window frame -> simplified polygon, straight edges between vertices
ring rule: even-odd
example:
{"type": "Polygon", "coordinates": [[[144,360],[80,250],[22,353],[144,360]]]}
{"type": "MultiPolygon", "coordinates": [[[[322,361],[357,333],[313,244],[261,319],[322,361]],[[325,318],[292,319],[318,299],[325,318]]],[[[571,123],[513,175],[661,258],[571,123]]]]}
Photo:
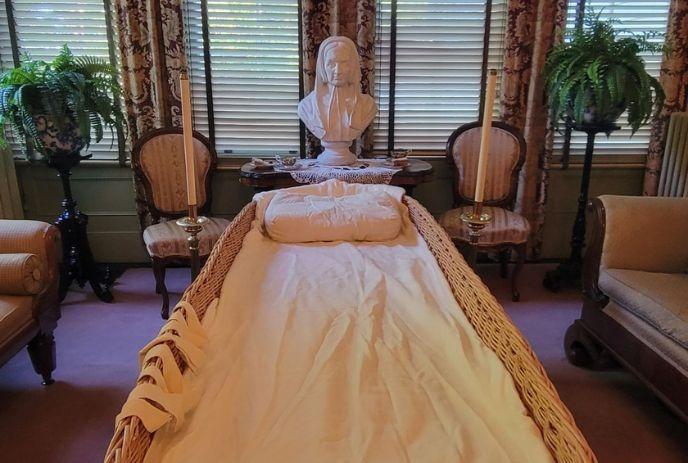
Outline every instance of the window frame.
{"type": "MultiPolygon", "coordinates": [[[[373,155],[385,154],[395,150],[395,122],[396,110],[395,105],[396,101],[396,80],[397,42],[398,0],[390,0],[390,32],[389,45],[390,49],[389,56],[389,78],[387,83],[389,87],[388,102],[389,107],[387,119],[387,143],[386,149],[373,149],[373,155]]],[[[490,40],[492,28],[492,21],[494,0],[485,0],[483,28],[482,51],[482,60],[480,74],[478,105],[478,121],[482,120],[484,112],[486,87],[490,58],[490,40]]],[[[440,158],[445,156],[446,149],[414,149],[410,151],[413,157],[440,158]]],[[[502,76],[502,69],[498,69],[498,74],[502,76]]],[[[378,2],[378,14],[380,9],[378,2]]],[[[376,100],[379,95],[375,95],[376,100]]]]}
{"type": "MultiPolygon", "coordinates": [[[[212,75],[212,57],[210,45],[210,29],[208,9],[208,0],[197,0],[201,10],[200,20],[201,36],[204,60],[204,72],[203,81],[208,130],[208,138],[212,146],[217,152],[219,163],[232,166],[236,164],[236,160],[249,160],[253,157],[272,157],[274,154],[258,153],[252,153],[248,151],[238,151],[230,153],[219,149],[217,145],[217,133],[212,75]],[[223,159],[230,160],[223,163],[223,159]]],[[[303,54],[302,17],[302,0],[297,0],[297,6],[298,64],[298,101],[304,99],[303,54]]],[[[184,16],[184,34],[186,59],[193,86],[193,76],[190,52],[190,42],[191,28],[189,24],[189,16],[190,1],[183,6],[184,16]]],[[[299,138],[297,155],[304,157],[306,150],[306,129],[302,121],[298,119],[298,128],[299,138]]],[[[286,147],[281,150],[287,152],[286,147]]],[[[293,112],[296,114],[296,107],[293,112]]],[[[195,117],[192,122],[195,124],[195,117]]],[[[194,105],[192,100],[192,110],[194,105]]]]}
{"type": "MultiPolygon", "coordinates": [[[[108,60],[110,64],[116,71],[119,75],[120,68],[117,56],[116,33],[113,23],[113,12],[111,0],[102,0],[105,25],[108,49],[108,60]]],[[[12,51],[12,56],[13,64],[16,69],[20,64],[20,58],[21,50],[19,44],[19,36],[17,32],[17,25],[14,10],[14,0],[5,0],[5,5],[9,38],[12,51]]],[[[128,159],[128,154],[126,151],[126,141],[123,128],[117,128],[115,131],[117,150],[117,157],[112,159],[108,158],[97,158],[93,160],[99,162],[117,161],[120,166],[126,166],[128,159]]],[[[121,95],[114,96],[112,97],[118,100],[114,102],[123,108],[121,95]]]]}

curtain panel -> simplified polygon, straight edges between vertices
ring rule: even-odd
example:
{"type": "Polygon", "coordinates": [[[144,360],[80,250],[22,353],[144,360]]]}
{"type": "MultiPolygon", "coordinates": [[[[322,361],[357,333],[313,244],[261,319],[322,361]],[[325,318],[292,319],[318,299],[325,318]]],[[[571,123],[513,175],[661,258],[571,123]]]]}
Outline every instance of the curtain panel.
{"type": "MultiPolygon", "coordinates": [[[[376,0],[302,0],[301,6],[302,16],[302,68],[304,95],[312,91],[314,86],[317,55],[320,44],[324,39],[332,35],[345,36],[353,40],[357,47],[361,59],[362,91],[372,96],[374,91],[375,45],[376,17],[376,0]]],[[[358,155],[372,153],[372,124],[356,142],[356,151],[358,155]]],[[[306,129],[306,157],[312,158],[318,155],[320,151],[320,141],[306,129]]]]}
{"type": "MultiPolygon", "coordinates": [[[[186,65],[186,61],[181,0],[114,0],[119,41],[118,46],[120,54],[123,96],[131,146],[144,134],[151,129],[162,127],[177,126],[181,124],[181,106],[179,84],[179,73],[186,65]]],[[[145,194],[143,187],[134,179],[135,194],[139,218],[142,230],[152,223],[150,215],[144,206],[145,194]]]]}
{"type": "Polygon", "coordinates": [[[547,54],[554,44],[562,41],[566,23],[567,0],[509,0],[501,98],[501,119],[522,131],[527,144],[526,158],[520,176],[515,210],[526,218],[531,226],[531,236],[529,240],[528,251],[530,257],[537,257],[541,250],[550,162],[552,154],[553,131],[549,122],[542,73],[547,54]]]}
{"type": "Polygon", "coordinates": [[[124,101],[132,145],[143,134],[153,128],[166,126],[179,125],[181,120],[181,108],[179,92],[179,71],[186,66],[181,0],[115,0],[116,21],[119,34],[119,47],[124,101]]]}
{"type": "Polygon", "coordinates": [[[688,110],[687,98],[688,80],[688,2],[684,0],[672,0],[669,11],[666,40],[671,51],[663,57],[659,80],[666,94],[666,99],[661,111],[652,122],[651,136],[647,154],[643,191],[644,195],[655,196],[657,195],[666,138],[670,115],[674,112],[683,112],[688,110]]]}

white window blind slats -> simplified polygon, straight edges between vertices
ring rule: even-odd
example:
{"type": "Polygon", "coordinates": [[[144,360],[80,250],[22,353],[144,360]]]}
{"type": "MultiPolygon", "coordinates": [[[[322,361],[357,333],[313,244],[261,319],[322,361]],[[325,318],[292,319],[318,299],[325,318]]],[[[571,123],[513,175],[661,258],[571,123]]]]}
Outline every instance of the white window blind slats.
{"type": "MultiPolygon", "coordinates": [[[[394,105],[394,148],[399,149],[407,148],[421,151],[444,150],[449,134],[462,124],[477,120],[479,116],[479,102],[485,41],[485,1],[469,0],[431,0],[422,2],[415,0],[398,0],[394,105]]],[[[381,109],[376,121],[375,149],[387,150],[389,127],[389,84],[391,0],[381,0],[379,4],[378,47],[378,69],[376,86],[381,109]]],[[[488,67],[501,68],[502,59],[503,25],[506,8],[493,6],[488,54],[488,67]]]]}
{"type": "MultiPolygon", "coordinates": [[[[63,45],[67,44],[75,55],[89,55],[98,57],[109,61],[108,33],[103,0],[54,0],[47,2],[23,0],[12,0],[17,42],[20,54],[28,53],[33,59],[50,61],[59,53],[63,45]]],[[[118,159],[117,135],[105,129],[103,140],[99,143],[93,143],[82,154],[92,154],[94,159],[118,159]]],[[[13,67],[10,37],[7,31],[7,17],[4,4],[1,8],[0,19],[2,26],[0,30],[0,55],[4,68],[13,67]]]]}
{"type": "MultiPolygon", "coordinates": [[[[601,12],[601,19],[617,18],[616,27],[625,31],[623,34],[650,32],[665,33],[667,24],[670,0],[656,0],[652,1],[630,0],[609,1],[587,0],[586,6],[591,7],[596,13],[601,12]]],[[[608,138],[602,134],[597,137],[595,143],[595,153],[601,155],[637,155],[642,156],[646,154],[651,132],[651,124],[644,125],[631,137],[631,128],[627,125],[626,114],[623,114],[617,123],[623,128],[613,133],[608,138]]],[[[662,53],[644,53],[645,66],[648,73],[655,77],[659,77],[662,53]]],[[[572,131],[570,154],[575,155],[583,155],[585,151],[586,135],[580,132],[572,131]]],[[[574,27],[575,23],[577,2],[569,2],[567,21],[569,28],[574,27]]],[[[555,154],[561,153],[564,139],[563,134],[556,134],[555,139],[555,154]]],[[[664,43],[663,37],[658,37],[651,40],[657,43],[664,43]]]]}
{"type": "Polygon", "coordinates": [[[0,70],[3,71],[13,67],[13,59],[10,35],[9,31],[6,7],[4,4],[0,6],[0,70]]]}
{"type": "MultiPolygon", "coordinates": [[[[215,142],[218,153],[247,154],[272,154],[299,149],[299,122],[296,110],[299,99],[299,70],[298,3],[292,0],[266,0],[231,2],[208,0],[208,42],[210,54],[215,142]]],[[[196,128],[209,134],[202,36],[201,0],[191,0],[189,6],[190,59],[194,93],[194,112],[196,128]]]]}

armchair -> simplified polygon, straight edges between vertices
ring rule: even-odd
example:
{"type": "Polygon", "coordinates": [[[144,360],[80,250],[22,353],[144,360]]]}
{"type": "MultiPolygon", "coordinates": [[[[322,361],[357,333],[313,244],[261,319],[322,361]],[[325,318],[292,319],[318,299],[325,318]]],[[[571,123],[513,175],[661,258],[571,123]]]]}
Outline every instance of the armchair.
{"type": "Polygon", "coordinates": [[[42,376],[44,386],[53,383],[52,372],[55,368],[55,345],[52,333],[60,316],[58,289],[59,285],[59,266],[61,255],[60,233],[56,227],[42,222],[22,220],[0,220],[0,366],[28,344],[28,351],[35,371],[42,376]]]}
{"type": "Polygon", "coordinates": [[[585,257],[583,269],[584,299],[581,316],[568,330],[565,337],[565,349],[569,361],[575,365],[603,369],[613,358],[640,378],[662,400],[682,418],[688,421],[688,249],[685,243],[688,236],[688,198],[602,196],[592,201],[589,208],[592,213],[592,239],[585,257]]]}

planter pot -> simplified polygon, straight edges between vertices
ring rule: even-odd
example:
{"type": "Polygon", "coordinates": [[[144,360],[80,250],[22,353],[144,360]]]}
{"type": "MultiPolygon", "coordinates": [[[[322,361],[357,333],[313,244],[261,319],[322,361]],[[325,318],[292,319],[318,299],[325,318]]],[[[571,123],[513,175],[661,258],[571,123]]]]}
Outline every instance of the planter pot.
{"type": "Polygon", "coordinates": [[[56,125],[54,119],[51,115],[38,115],[34,117],[34,121],[38,130],[39,138],[43,144],[46,155],[66,155],[76,153],[83,149],[86,144],[73,118],[67,118],[60,128],[56,125]]]}
{"type": "Polygon", "coordinates": [[[600,112],[596,106],[590,106],[585,110],[582,121],[575,120],[572,109],[570,107],[567,112],[573,122],[574,126],[592,126],[609,127],[613,126],[618,119],[625,110],[627,105],[621,104],[605,112],[600,112]]]}

